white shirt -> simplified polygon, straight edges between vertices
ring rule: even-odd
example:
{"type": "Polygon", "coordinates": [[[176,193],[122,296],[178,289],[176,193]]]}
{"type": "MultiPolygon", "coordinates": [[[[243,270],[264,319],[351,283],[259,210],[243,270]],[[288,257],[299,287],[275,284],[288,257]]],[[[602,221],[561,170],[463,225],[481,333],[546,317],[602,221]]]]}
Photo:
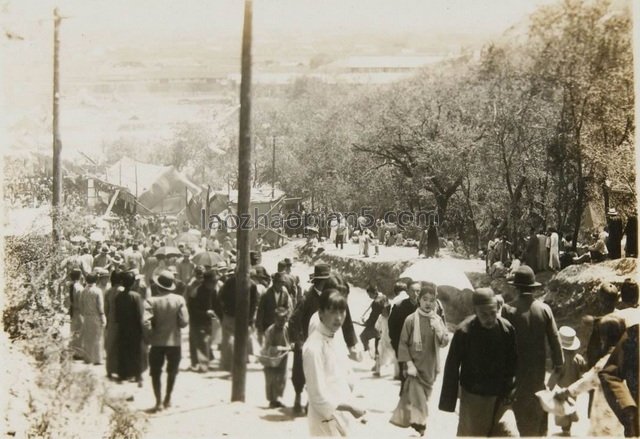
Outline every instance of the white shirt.
{"type": "Polygon", "coordinates": [[[353,416],[347,412],[336,410],[339,404],[352,401],[353,397],[349,383],[348,374],[349,362],[339,345],[340,335],[334,334],[323,324],[319,322],[303,346],[303,367],[307,389],[309,406],[308,417],[310,436],[344,436],[348,435],[352,427],[353,416]]]}
{"type": "Polygon", "coordinates": [[[409,297],[406,291],[403,290],[390,301],[390,304],[391,308],[401,303],[401,302],[409,297]]]}

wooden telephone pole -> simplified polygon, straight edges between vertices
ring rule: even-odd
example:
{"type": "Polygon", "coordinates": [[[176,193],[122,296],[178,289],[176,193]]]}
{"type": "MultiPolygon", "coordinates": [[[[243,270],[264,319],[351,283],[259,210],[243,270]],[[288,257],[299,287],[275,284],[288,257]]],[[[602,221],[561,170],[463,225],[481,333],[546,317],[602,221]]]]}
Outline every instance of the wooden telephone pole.
{"type": "Polygon", "coordinates": [[[53,153],[53,173],[52,180],[53,184],[52,193],[52,207],[51,211],[52,219],[52,234],[54,241],[58,241],[60,236],[59,223],[59,211],[61,207],[62,195],[62,176],[61,153],[62,147],[59,134],[59,112],[58,108],[59,100],[59,29],[61,18],[56,7],[53,12],[54,22],[54,41],[53,64],[53,106],[52,111],[53,153]]]}
{"type": "MultiPolygon", "coordinates": [[[[242,48],[240,102],[239,135],[238,216],[248,215],[251,193],[251,157],[252,153],[251,144],[251,58],[252,22],[252,0],[245,0],[242,48]]],[[[249,304],[250,281],[249,274],[250,267],[249,252],[249,231],[238,226],[237,235],[237,258],[236,291],[235,334],[232,369],[232,401],[245,401],[247,349],[248,342],[249,304]]]]}

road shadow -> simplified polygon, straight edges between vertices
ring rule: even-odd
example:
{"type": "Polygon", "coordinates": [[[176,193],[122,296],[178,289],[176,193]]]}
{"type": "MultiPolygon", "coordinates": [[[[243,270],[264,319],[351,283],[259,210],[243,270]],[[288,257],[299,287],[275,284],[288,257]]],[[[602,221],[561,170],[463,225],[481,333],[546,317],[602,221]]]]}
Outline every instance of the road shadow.
{"type": "MultiPolygon", "coordinates": [[[[296,417],[293,412],[293,409],[289,407],[283,407],[278,409],[278,413],[271,413],[260,416],[260,418],[266,421],[273,422],[280,422],[293,421],[296,417]]],[[[266,406],[264,409],[268,409],[266,406]]]]}

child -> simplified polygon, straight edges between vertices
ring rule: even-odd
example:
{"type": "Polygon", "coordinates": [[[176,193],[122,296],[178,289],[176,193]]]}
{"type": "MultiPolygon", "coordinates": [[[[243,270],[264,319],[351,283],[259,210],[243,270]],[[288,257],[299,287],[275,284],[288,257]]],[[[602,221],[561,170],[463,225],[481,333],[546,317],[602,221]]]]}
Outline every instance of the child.
{"type": "MultiPolygon", "coordinates": [[[[547,387],[552,390],[556,385],[562,388],[566,388],[580,379],[587,368],[586,361],[577,351],[580,347],[580,341],[576,335],[575,330],[567,326],[563,326],[558,330],[564,357],[564,363],[562,368],[557,372],[552,372],[547,383],[547,387]]],[[[555,416],[555,423],[562,428],[563,435],[569,436],[572,423],[579,420],[575,412],[570,415],[560,416],[555,416]]]]}
{"type": "Polygon", "coordinates": [[[275,323],[269,326],[264,335],[264,345],[262,350],[262,354],[259,358],[264,366],[266,389],[266,395],[270,408],[284,407],[279,400],[283,395],[286,382],[288,353],[290,349],[290,345],[287,334],[288,330],[287,320],[288,316],[288,310],[284,307],[277,307],[275,311],[275,323]]]}
{"type": "Polygon", "coordinates": [[[391,305],[387,302],[376,322],[375,328],[380,333],[380,340],[378,348],[379,354],[376,363],[376,369],[374,372],[374,376],[380,376],[381,369],[387,365],[395,363],[395,353],[393,349],[389,335],[388,320],[391,308],[391,305]]]}
{"type": "Polygon", "coordinates": [[[421,281],[418,296],[418,308],[415,313],[409,315],[405,320],[401,334],[398,350],[398,361],[406,363],[406,372],[407,378],[403,385],[400,400],[390,420],[392,424],[401,427],[412,427],[421,435],[425,434],[428,401],[437,375],[440,371],[439,360],[439,350],[449,343],[449,336],[443,320],[436,312],[437,304],[437,293],[435,284],[421,281]]]}

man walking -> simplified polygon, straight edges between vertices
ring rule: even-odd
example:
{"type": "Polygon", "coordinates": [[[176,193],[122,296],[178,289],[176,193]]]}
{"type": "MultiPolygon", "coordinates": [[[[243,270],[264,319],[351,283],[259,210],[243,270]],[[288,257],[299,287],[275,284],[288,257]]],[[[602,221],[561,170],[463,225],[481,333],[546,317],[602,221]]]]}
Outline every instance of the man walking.
{"type": "Polygon", "coordinates": [[[480,288],[473,293],[472,300],[475,315],[463,320],[454,334],[446,361],[439,405],[440,410],[451,412],[455,410],[457,399],[460,394],[460,406],[457,436],[490,436],[496,434],[496,424],[506,409],[506,404],[512,395],[515,383],[517,351],[515,330],[507,320],[498,316],[498,303],[494,292],[489,288],[480,288]]]}
{"type": "Polygon", "coordinates": [[[150,372],[156,404],[152,411],[158,411],[171,406],[171,397],[176,378],[181,357],[181,328],[188,326],[189,316],[184,298],[176,294],[171,294],[176,288],[174,276],[170,271],[165,270],[156,275],[153,279],[157,291],[157,295],[148,299],[145,304],[144,319],[144,326],[149,336],[150,345],[149,358],[150,372]],[[161,388],[161,372],[166,359],[167,365],[167,384],[166,395],[163,402],[161,388]]]}
{"type": "Polygon", "coordinates": [[[187,295],[187,305],[190,317],[189,328],[189,339],[191,370],[198,372],[207,372],[211,355],[212,317],[222,318],[222,310],[220,305],[216,296],[216,278],[214,272],[209,270],[204,273],[202,283],[194,289],[191,289],[187,295]]]}
{"type": "Polygon", "coordinates": [[[292,300],[286,287],[283,281],[284,273],[278,272],[272,276],[273,282],[272,286],[268,288],[264,295],[260,297],[257,310],[256,323],[256,328],[258,336],[258,340],[261,345],[266,330],[276,321],[276,310],[279,306],[287,310],[287,315],[290,315],[293,308],[292,300]]]}
{"type": "Polygon", "coordinates": [[[514,272],[513,280],[508,282],[517,288],[519,292],[517,299],[511,305],[506,305],[503,309],[503,317],[507,319],[515,329],[517,342],[518,365],[516,371],[516,378],[517,386],[513,407],[520,436],[546,436],[548,423],[547,416],[535,395],[537,391],[545,389],[545,377],[546,343],[550,345],[552,363],[555,369],[560,369],[563,364],[563,355],[556,323],[549,305],[533,298],[533,290],[542,284],[536,282],[533,270],[527,266],[522,266],[514,272]]]}

